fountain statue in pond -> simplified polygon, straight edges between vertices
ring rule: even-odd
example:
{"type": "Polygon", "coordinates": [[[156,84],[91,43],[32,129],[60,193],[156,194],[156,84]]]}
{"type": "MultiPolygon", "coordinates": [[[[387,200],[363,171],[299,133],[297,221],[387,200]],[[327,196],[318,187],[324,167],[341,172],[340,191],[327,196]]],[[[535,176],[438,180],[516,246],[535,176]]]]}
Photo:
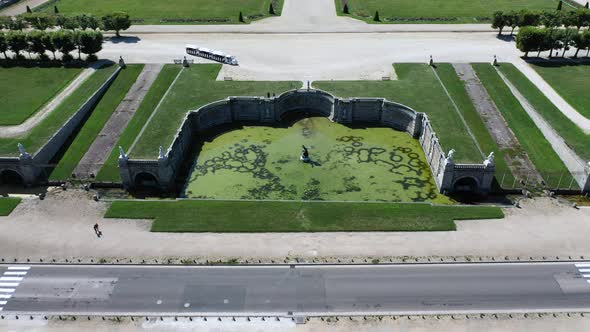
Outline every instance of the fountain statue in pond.
{"type": "Polygon", "coordinates": [[[300,158],[300,160],[306,163],[310,162],[309,153],[307,148],[303,145],[302,144],[303,149],[302,154],[300,158]]]}

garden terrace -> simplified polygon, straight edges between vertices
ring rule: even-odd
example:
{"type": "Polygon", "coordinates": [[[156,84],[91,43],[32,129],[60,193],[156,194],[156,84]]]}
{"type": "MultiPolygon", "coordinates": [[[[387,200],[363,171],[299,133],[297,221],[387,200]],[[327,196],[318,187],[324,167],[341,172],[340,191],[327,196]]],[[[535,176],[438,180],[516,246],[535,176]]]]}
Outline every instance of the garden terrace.
{"type": "Polygon", "coordinates": [[[283,0],[241,0],[238,5],[235,0],[176,0],[173,5],[167,2],[158,0],[113,0],[91,1],[67,0],[58,0],[49,2],[35,9],[49,12],[53,12],[54,6],[58,7],[60,13],[67,14],[90,14],[101,16],[119,11],[128,13],[134,24],[239,24],[239,13],[242,12],[246,22],[270,16],[269,11],[271,1],[273,2],[275,14],[280,15],[282,8],[283,0]]]}
{"type": "MultiPolygon", "coordinates": [[[[423,0],[335,0],[338,14],[343,16],[343,4],[347,2],[350,16],[372,23],[380,23],[373,20],[376,11],[378,11],[381,23],[489,23],[494,12],[500,10],[505,12],[513,10],[518,11],[523,9],[536,10],[555,10],[558,5],[559,0],[447,0],[443,1],[423,0]]],[[[564,9],[572,5],[564,3],[564,9]]]]}

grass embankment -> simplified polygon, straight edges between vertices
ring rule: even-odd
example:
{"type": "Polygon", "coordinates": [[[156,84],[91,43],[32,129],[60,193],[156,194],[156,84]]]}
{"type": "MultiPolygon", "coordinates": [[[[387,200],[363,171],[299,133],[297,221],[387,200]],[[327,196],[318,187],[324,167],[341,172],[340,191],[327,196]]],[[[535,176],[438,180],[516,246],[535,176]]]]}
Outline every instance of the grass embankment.
{"type": "MultiPolygon", "coordinates": [[[[494,11],[500,10],[505,11],[526,9],[533,10],[555,10],[558,5],[559,0],[447,0],[443,1],[423,0],[335,0],[338,15],[344,15],[363,20],[369,23],[461,23],[489,23],[494,11]],[[350,15],[342,14],[343,3],[348,3],[350,15]],[[379,11],[381,21],[377,22],[373,20],[376,11],[379,11]]],[[[567,4],[563,4],[564,11],[572,7],[567,4]]]]}
{"type": "Polygon", "coordinates": [[[96,106],[92,113],[79,132],[50,176],[50,180],[63,180],[68,179],[79,162],[98,135],[112,114],[121,102],[130,88],[136,80],[144,65],[128,65],[126,69],[122,70],[118,76],[96,106]]]}
{"type": "Polygon", "coordinates": [[[17,148],[17,143],[22,143],[30,154],[32,154],[42,147],[53,134],[67,121],[108,78],[115,70],[114,65],[106,68],[100,69],[93,74],[83,83],[50,114],[27,134],[21,137],[9,138],[0,138],[0,155],[5,156],[18,156],[19,152],[17,148]]]}
{"type": "MultiPolygon", "coordinates": [[[[519,141],[523,148],[510,153],[521,154],[526,153],[538,171],[546,178],[558,180],[560,175],[570,175],[566,167],[542,133],[537,127],[496,71],[492,65],[488,64],[474,64],[473,66],[479,78],[519,141]]],[[[551,181],[549,185],[557,185],[551,181]]]]}
{"type": "Polygon", "coordinates": [[[21,199],[19,198],[0,198],[0,216],[8,216],[16,207],[21,201],[21,199]]]}
{"type": "Polygon", "coordinates": [[[495,161],[496,165],[496,174],[500,176],[499,182],[503,176],[504,180],[512,183],[513,177],[504,157],[505,151],[501,150],[492,136],[486,127],[483,121],[472,102],[466,90],[464,82],[460,80],[451,64],[437,64],[437,72],[439,76],[461,112],[463,117],[467,123],[485,155],[493,151],[496,157],[495,161]]]}
{"type": "Polygon", "coordinates": [[[383,97],[389,100],[407,105],[418,112],[423,112],[428,115],[444,149],[448,150],[452,148],[456,150],[456,159],[461,162],[482,163],[482,157],[475,144],[438,80],[428,65],[416,64],[395,64],[394,67],[399,80],[385,81],[322,81],[314,82],[314,87],[325,90],[340,97],[383,97]]]}
{"type": "Polygon", "coordinates": [[[278,94],[288,90],[301,87],[301,82],[273,82],[219,81],[215,80],[222,65],[217,64],[200,64],[184,69],[180,76],[162,103],[159,109],[150,122],[130,154],[132,158],[153,158],[157,156],[160,145],[166,148],[170,146],[176,133],[188,111],[197,109],[205,104],[223,99],[229,96],[265,96],[269,92],[278,94]]]}
{"type": "Polygon", "coordinates": [[[433,206],[425,204],[346,203],[279,202],[227,201],[114,201],[105,216],[110,218],[155,219],[150,231],[157,232],[329,232],[352,231],[451,231],[457,229],[453,220],[504,218],[501,208],[493,207],[433,206]]]}
{"type": "MultiPolygon", "coordinates": [[[[579,156],[585,160],[590,160],[590,135],[586,134],[574,123],[570,120],[520,71],[512,64],[507,63],[502,63],[498,68],[520,92],[546,121],[550,123],[551,125],[566,142],[579,156]]],[[[560,81],[560,84],[565,84],[569,78],[560,81]]],[[[590,110],[587,103],[586,105],[588,110],[590,110]]],[[[590,65],[586,68],[590,69],[590,65]]],[[[586,85],[586,90],[589,85],[586,85]]]]}
{"type": "MultiPolygon", "coordinates": [[[[122,11],[128,13],[135,24],[239,24],[239,12],[243,12],[246,22],[270,16],[269,11],[271,0],[175,0],[172,6],[169,2],[157,0],[113,0],[91,1],[69,0],[59,0],[46,5],[42,5],[36,9],[53,13],[53,5],[57,6],[60,12],[66,14],[92,14],[100,16],[117,11],[122,11]]],[[[274,0],[275,15],[280,15],[283,7],[283,0],[274,0]]]]}
{"type": "Polygon", "coordinates": [[[532,66],[565,100],[581,114],[590,119],[590,93],[587,92],[590,85],[590,65],[586,64],[564,64],[548,63],[546,64],[532,64],[532,66]]]}
{"type": "Polygon", "coordinates": [[[96,178],[97,181],[121,182],[118,166],[118,160],[119,152],[118,147],[121,146],[127,151],[155,109],[157,105],[182,67],[175,65],[165,65],[152,85],[137,111],[120,137],[118,141],[104,165],[100,170],[96,178]]]}
{"type": "Polygon", "coordinates": [[[79,68],[32,68],[16,67],[4,68],[0,67],[0,106],[0,126],[15,125],[20,124],[38,111],[69,83],[83,70],[79,68]]]}

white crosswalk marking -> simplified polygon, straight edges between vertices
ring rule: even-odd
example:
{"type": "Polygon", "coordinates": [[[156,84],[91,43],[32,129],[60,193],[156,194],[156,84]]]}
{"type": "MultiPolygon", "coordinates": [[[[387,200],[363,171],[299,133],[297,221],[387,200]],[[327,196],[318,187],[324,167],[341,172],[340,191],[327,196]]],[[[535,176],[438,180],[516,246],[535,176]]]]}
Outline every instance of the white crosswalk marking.
{"type": "Polygon", "coordinates": [[[5,282],[0,282],[0,287],[16,287],[20,284],[16,282],[7,283],[5,282]]]}
{"type": "Polygon", "coordinates": [[[30,266],[9,266],[2,276],[0,278],[0,311],[3,311],[4,307],[8,302],[12,295],[16,290],[20,283],[27,274],[30,269],[30,266]],[[9,287],[11,288],[4,288],[9,287]]]}
{"type": "Polygon", "coordinates": [[[23,279],[23,277],[0,277],[0,281],[22,281],[23,279]]]}
{"type": "Polygon", "coordinates": [[[577,268],[581,268],[590,267],[590,263],[577,263],[575,265],[577,268]]]}

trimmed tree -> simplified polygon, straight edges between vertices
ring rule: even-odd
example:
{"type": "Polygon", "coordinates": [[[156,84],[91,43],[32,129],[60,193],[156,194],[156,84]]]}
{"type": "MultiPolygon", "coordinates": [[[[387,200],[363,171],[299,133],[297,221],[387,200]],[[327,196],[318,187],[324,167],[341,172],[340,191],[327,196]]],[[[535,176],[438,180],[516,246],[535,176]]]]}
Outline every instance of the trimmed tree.
{"type": "Polygon", "coordinates": [[[74,41],[74,32],[66,30],[56,31],[52,36],[52,39],[55,46],[63,55],[63,60],[67,60],[71,58],[70,52],[76,48],[74,41]]]}
{"type": "Polygon", "coordinates": [[[103,25],[105,30],[111,30],[116,32],[116,37],[120,37],[120,31],[128,29],[131,25],[131,21],[129,15],[123,12],[117,12],[110,14],[103,17],[102,18],[103,25]]]}
{"type": "Polygon", "coordinates": [[[564,1],[560,0],[557,7],[557,10],[560,10],[558,11],[562,10],[563,2],[564,1]]]}
{"type": "Polygon", "coordinates": [[[17,59],[21,56],[20,52],[26,49],[27,49],[28,45],[25,32],[20,31],[10,31],[7,35],[7,39],[8,45],[10,50],[15,53],[15,59],[17,59]]]}
{"type": "Polygon", "coordinates": [[[492,28],[494,29],[499,29],[498,36],[502,35],[503,30],[506,25],[506,19],[504,13],[501,11],[497,11],[493,13],[492,24],[492,28]]]}
{"type": "Polygon", "coordinates": [[[516,45],[519,50],[525,53],[523,57],[528,58],[528,53],[532,51],[537,51],[541,49],[545,37],[545,33],[544,29],[533,27],[527,26],[529,27],[523,27],[520,29],[516,39],[516,45]]]}
{"type": "Polygon", "coordinates": [[[12,20],[10,17],[6,16],[0,16],[0,30],[3,29],[9,29],[11,24],[12,20]]]}
{"type": "Polygon", "coordinates": [[[28,51],[34,53],[38,54],[41,59],[45,56],[45,58],[47,58],[45,55],[45,47],[43,43],[43,37],[45,33],[42,31],[32,31],[27,34],[28,51]]]}
{"type": "Polygon", "coordinates": [[[344,3],[343,9],[343,13],[346,14],[350,14],[349,11],[348,2],[344,3]]]}
{"type": "Polygon", "coordinates": [[[520,20],[520,17],[518,13],[514,11],[510,11],[504,15],[505,17],[505,24],[511,28],[510,36],[513,36],[513,33],[515,29],[519,24],[520,20]]]}
{"type": "Polygon", "coordinates": [[[585,7],[585,8],[590,9],[590,2],[586,2],[585,7]]]}
{"type": "Polygon", "coordinates": [[[53,36],[56,32],[47,32],[43,34],[42,39],[42,43],[45,49],[46,50],[52,52],[54,61],[56,57],[55,53],[57,49],[53,41],[53,36]]]}
{"type": "Polygon", "coordinates": [[[54,14],[59,14],[59,11],[57,6],[54,6],[54,14]]]}
{"type": "Polygon", "coordinates": [[[379,13],[380,12],[376,11],[373,19],[374,21],[379,22],[380,20],[379,13]]]}
{"type": "Polygon", "coordinates": [[[6,53],[8,49],[8,43],[6,34],[4,32],[0,31],[0,52],[2,52],[4,56],[5,59],[8,59],[8,57],[6,53]]]}
{"type": "Polygon", "coordinates": [[[27,27],[27,25],[23,18],[19,16],[16,17],[10,21],[9,26],[8,28],[11,30],[19,30],[21,31],[27,27]]]}
{"type": "Polygon", "coordinates": [[[540,14],[537,12],[535,12],[524,9],[519,12],[518,26],[520,27],[531,26],[538,26],[540,23],[540,14]]]}
{"type": "Polygon", "coordinates": [[[31,9],[27,4],[26,8],[26,12],[30,14],[31,12],[32,14],[32,10],[31,9]]]}
{"type": "Polygon", "coordinates": [[[245,22],[244,19],[243,14],[240,10],[239,15],[239,22],[245,23],[243,22],[245,22]]]}
{"type": "Polygon", "coordinates": [[[79,36],[80,44],[81,45],[80,50],[83,53],[87,55],[88,59],[95,57],[94,55],[102,50],[103,36],[101,32],[97,31],[82,31],[79,36]]]}
{"type": "Polygon", "coordinates": [[[545,27],[550,28],[556,28],[561,26],[562,24],[562,17],[561,12],[551,11],[544,11],[541,16],[541,22],[545,27]]]}
{"type": "Polygon", "coordinates": [[[273,5],[273,1],[270,2],[269,13],[271,15],[276,15],[275,12],[273,5]]]}

